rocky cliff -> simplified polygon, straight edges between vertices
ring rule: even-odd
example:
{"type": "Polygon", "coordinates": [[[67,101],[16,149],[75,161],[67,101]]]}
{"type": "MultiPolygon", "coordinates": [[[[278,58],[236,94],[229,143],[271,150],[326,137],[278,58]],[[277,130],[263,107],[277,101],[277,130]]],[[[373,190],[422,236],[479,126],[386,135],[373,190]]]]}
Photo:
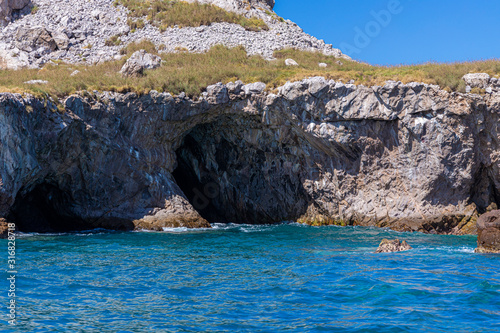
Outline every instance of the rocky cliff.
{"type": "Polygon", "coordinates": [[[223,22],[199,27],[187,27],[173,26],[162,31],[146,21],[143,27],[132,29],[127,22],[130,18],[128,9],[120,5],[115,6],[115,0],[31,0],[36,10],[10,22],[11,18],[4,22],[9,25],[2,29],[2,4],[16,3],[30,3],[26,0],[0,0],[0,69],[8,68],[17,69],[25,67],[40,68],[50,61],[63,61],[69,63],[79,63],[96,64],[121,58],[120,50],[130,43],[149,40],[164,53],[173,53],[183,49],[192,52],[205,52],[215,45],[224,45],[229,47],[244,46],[249,55],[261,55],[267,59],[272,59],[275,50],[290,48],[319,52],[329,55],[351,59],[329,44],[305,33],[292,21],[280,19],[272,10],[274,0],[207,0],[201,1],[250,17],[257,17],[263,20],[269,29],[261,31],[249,31],[237,24],[223,22]],[[108,43],[114,38],[115,42],[119,39],[119,43],[108,43]]]}
{"type": "Polygon", "coordinates": [[[58,110],[51,101],[10,94],[0,94],[0,218],[17,222],[19,229],[32,231],[69,230],[99,227],[130,230],[136,228],[157,230],[173,226],[208,227],[207,221],[261,223],[295,220],[315,225],[328,224],[346,224],[389,227],[397,230],[436,233],[474,233],[476,213],[482,213],[492,203],[500,203],[500,179],[499,126],[500,94],[496,92],[482,95],[449,93],[436,86],[414,83],[406,85],[396,82],[374,87],[347,85],[318,77],[284,85],[276,94],[266,92],[263,83],[244,85],[240,82],[210,86],[199,99],[154,92],[140,97],[134,94],[100,93],[69,96],[64,102],[64,111],[58,110]]]}

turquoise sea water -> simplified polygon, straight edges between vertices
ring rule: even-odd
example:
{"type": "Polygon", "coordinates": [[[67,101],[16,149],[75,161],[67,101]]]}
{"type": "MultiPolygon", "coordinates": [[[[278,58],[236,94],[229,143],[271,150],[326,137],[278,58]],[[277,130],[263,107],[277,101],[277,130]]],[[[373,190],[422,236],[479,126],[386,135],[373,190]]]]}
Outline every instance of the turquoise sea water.
{"type": "MultiPolygon", "coordinates": [[[[385,230],[356,227],[325,227],[317,228],[292,224],[269,226],[227,225],[217,224],[213,230],[188,231],[180,229],[159,233],[120,233],[97,231],[74,234],[46,235],[22,235],[17,242],[18,270],[17,285],[18,319],[16,327],[8,326],[5,320],[0,324],[1,332],[305,332],[500,332],[500,256],[474,254],[476,237],[463,237],[399,233],[385,230]],[[414,250],[395,254],[373,254],[382,238],[398,238],[407,240],[414,250]]],[[[1,300],[4,320],[7,312],[7,284],[3,278],[1,300]]],[[[1,239],[0,244],[5,249],[8,243],[1,239]]],[[[1,265],[7,265],[4,257],[1,265]]]]}

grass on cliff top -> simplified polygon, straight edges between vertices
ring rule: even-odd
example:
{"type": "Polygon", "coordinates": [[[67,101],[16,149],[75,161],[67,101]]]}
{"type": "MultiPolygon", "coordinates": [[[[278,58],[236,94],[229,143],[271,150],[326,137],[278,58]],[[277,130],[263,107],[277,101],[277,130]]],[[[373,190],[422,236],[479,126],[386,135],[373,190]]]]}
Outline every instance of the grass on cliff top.
{"type": "MultiPolygon", "coordinates": [[[[342,60],[342,65],[338,63],[338,59],[320,54],[294,50],[284,50],[275,52],[276,61],[268,61],[259,56],[248,56],[242,46],[231,49],[221,46],[215,46],[209,52],[202,54],[194,54],[185,52],[162,55],[164,62],[158,70],[146,71],[145,77],[135,78],[125,78],[118,73],[126,59],[92,66],[74,65],[60,63],[48,64],[42,69],[0,70],[0,92],[31,93],[38,97],[47,96],[59,98],[81,90],[90,90],[145,93],[154,90],[176,94],[183,92],[190,96],[197,96],[210,84],[240,80],[246,83],[260,81],[266,83],[270,91],[289,81],[299,80],[313,76],[321,76],[331,79],[347,82],[352,79],[357,84],[370,85],[383,85],[386,80],[397,80],[407,83],[414,81],[436,84],[449,91],[464,91],[465,86],[461,79],[463,75],[472,72],[485,72],[493,76],[500,74],[500,60],[445,64],[427,64],[411,66],[373,66],[342,60]],[[298,61],[299,66],[289,67],[284,64],[287,57],[298,61]],[[32,85],[23,83],[30,80],[44,80],[50,83],[32,85]],[[328,63],[328,68],[319,68],[318,62],[328,63]],[[81,71],[76,76],[69,76],[75,70],[81,71]]],[[[156,53],[154,46],[149,41],[127,46],[123,52],[129,55],[140,47],[156,53]]]]}
{"type": "Polygon", "coordinates": [[[216,6],[210,4],[190,3],[182,1],[162,0],[115,0],[115,5],[122,5],[129,10],[129,18],[128,23],[131,29],[139,29],[144,27],[144,18],[151,24],[163,31],[170,27],[177,25],[180,27],[196,27],[216,23],[225,22],[238,24],[249,30],[254,31],[269,30],[268,26],[263,20],[256,18],[248,18],[225,10],[216,6]]]}

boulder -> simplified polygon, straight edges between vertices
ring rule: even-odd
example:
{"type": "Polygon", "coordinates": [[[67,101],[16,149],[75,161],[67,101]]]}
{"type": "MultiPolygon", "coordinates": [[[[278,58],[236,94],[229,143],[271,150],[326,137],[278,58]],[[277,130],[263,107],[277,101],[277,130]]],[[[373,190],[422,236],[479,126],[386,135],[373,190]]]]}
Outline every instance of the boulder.
{"type": "Polygon", "coordinates": [[[40,53],[45,54],[50,53],[57,50],[57,46],[56,42],[49,31],[43,27],[39,27],[31,28],[22,27],[17,30],[16,35],[17,47],[22,50],[28,52],[38,51],[40,53]]]}
{"type": "Polygon", "coordinates": [[[52,33],[52,36],[59,50],[66,50],[69,48],[70,40],[68,36],[63,32],[59,31],[57,31],[52,33]]]}
{"type": "Polygon", "coordinates": [[[133,77],[142,76],[145,69],[153,69],[157,68],[161,66],[161,57],[148,53],[144,50],[139,50],[132,54],[132,55],[126,62],[120,71],[123,76],[133,77]]]}
{"type": "Polygon", "coordinates": [[[22,68],[29,67],[29,57],[27,53],[16,48],[10,50],[6,44],[0,44],[0,69],[12,69],[16,70],[22,68]]]}
{"type": "Polygon", "coordinates": [[[321,68],[327,68],[328,66],[328,64],[324,63],[320,63],[317,65],[321,68]]]}
{"type": "Polygon", "coordinates": [[[411,249],[413,248],[405,241],[402,241],[402,242],[398,239],[393,240],[383,239],[375,253],[383,253],[398,252],[407,251],[411,249]]]}
{"type": "Polygon", "coordinates": [[[469,86],[473,88],[477,88],[484,89],[488,86],[490,80],[490,76],[486,73],[471,73],[464,75],[462,78],[465,82],[467,86],[469,86]]]}
{"type": "Polygon", "coordinates": [[[13,11],[18,11],[23,9],[27,6],[31,4],[31,0],[0,0],[0,27],[2,26],[6,26],[11,20],[13,11]]]}
{"type": "Polygon", "coordinates": [[[299,65],[295,60],[291,59],[286,59],[285,62],[286,65],[289,66],[299,66],[299,65]]]}
{"type": "Polygon", "coordinates": [[[480,216],[477,221],[478,235],[478,248],[474,251],[477,253],[500,253],[500,210],[494,210],[480,216]]]}

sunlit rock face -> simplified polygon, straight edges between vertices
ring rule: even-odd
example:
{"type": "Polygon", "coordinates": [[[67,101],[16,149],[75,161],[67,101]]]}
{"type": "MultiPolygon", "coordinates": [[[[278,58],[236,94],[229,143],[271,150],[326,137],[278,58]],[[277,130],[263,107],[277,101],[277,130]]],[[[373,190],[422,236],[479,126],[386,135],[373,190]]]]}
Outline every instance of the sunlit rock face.
{"type": "Polygon", "coordinates": [[[475,219],[492,203],[499,203],[500,183],[499,121],[500,95],[496,93],[481,95],[449,93],[431,85],[390,82],[383,86],[369,87],[348,85],[318,77],[286,84],[274,94],[266,91],[263,83],[244,85],[240,82],[211,86],[197,99],[155,92],[145,95],[106,93],[69,96],[64,102],[64,113],[49,101],[9,94],[0,94],[0,218],[17,221],[20,228],[43,231],[102,227],[114,229],[161,229],[172,226],[209,227],[209,222],[273,223],[283,221],[297,221],[314,225],[336,224],[388,227],[396,230],[462,234],[476,232],[475,219]]]}

